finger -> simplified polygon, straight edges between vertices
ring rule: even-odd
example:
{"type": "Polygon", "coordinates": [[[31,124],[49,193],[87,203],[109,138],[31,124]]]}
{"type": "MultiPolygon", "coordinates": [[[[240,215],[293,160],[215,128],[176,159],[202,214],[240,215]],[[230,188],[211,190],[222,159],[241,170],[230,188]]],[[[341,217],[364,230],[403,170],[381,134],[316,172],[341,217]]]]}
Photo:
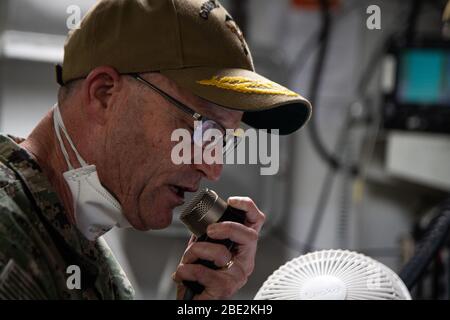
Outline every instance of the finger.
{"type": "MultiPolygon", "coordinates": [[[[187,246],[188,249],[193,243],[195,243],[197,240],[197,238],[193,233],[189,239],[187,246]]],[[[182,259],[181,258],[180,263],[182,263],[182,259]]]]}
{"type": "Polygon", "coordinates": [[[177,283],[179,283],[177,284],[181,283],[181,281],[177,279],[176,274],[176,272],[173,272],[171,275],[172,280],[177,283]]]}
{"type": "Polygon", "coordinates": [[[212,261],[217,267],[222,267],[227,265],[231,261],[232,257],[231,253],[224,245],[211,243],[207,242],[196,242],[191,245],[187,249],[184,254],[181,262],[184,264],[188,264],[193,263],[197,260],[200,259],[212,261]]]}
{"type": "Polygon", "coordinates": [[[196,295],[193,299],[214,299],[231,297],[245,282],[241,280],[239,281],[227,274],[219,271],[214,271],[201,265],[195,264],[187,264],[183,265],[179,265],[175,275],[176,281],[181,282],[186,280],[189,281],[195,281],[201,284],[205,287],[204,291],[200,295],[196,295]]]}
{"type": "Polygon", "coordinates": [[[208,226],[207,231],[207,235],[212,238],[217,240],[228,239],[238,244],[243,245],[252,243],[256,243],[258,239],[258,232],[255,230],[244,225],[234,222],[226,221],[219,223],[215,223],[208,226]]]}
{"type": "Polygon", "coordinates": [[[247,197],[229,197],[228,200],[228,204],[231,206],[241,210],[246,211],[246,218],[249,223],[254,224],[262,225],[265,219],[265,215],[260,211],[252,199],[247,197]]]}
{"type": "Polygon", "coordinates": [[[204,286],[207,287],[215,284],[216,286],[219,281],[226,279],[223,272],[215,271],[200,264],[180,264],[177,268],[173,278],[175,282],[190,281],[194,281],[198,282],[204,286]]]}
{"type": "Polygon", "coordinates": [[[208,273],[212,270],[200,264],[181,264],[179,265],[178,265],[177,269],[173,276],[174,281],[179,283],[183,281],[196,281],[202,284],[204,284],[204,280],[207,276],[203,274],[208,273]]]}

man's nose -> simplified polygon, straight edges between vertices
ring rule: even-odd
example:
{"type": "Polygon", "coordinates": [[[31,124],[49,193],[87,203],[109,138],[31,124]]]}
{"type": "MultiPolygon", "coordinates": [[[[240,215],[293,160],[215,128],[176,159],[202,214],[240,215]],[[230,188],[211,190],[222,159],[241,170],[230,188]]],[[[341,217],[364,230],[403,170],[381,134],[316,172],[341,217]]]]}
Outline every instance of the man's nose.
{"type": "Polygon", "coordinates": [[[223,164],[213,163],[215,164],[206,164],[203,160],[201,164],[194,164],[195,169],[201,171],[208,180],[215,181],[219,180],[221,173],[223,169],[223,164]]]}

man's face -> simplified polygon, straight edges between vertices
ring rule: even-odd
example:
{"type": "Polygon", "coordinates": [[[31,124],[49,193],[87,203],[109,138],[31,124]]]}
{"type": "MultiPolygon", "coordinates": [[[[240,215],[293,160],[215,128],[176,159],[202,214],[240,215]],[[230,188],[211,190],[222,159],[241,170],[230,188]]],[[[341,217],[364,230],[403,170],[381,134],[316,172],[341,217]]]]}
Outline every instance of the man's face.
{"type": "MultiPolygon", "coordinates": [[[[184,204],[184,192],[195,192],[198,188],[201,179],[217,180],[221,173],[222,165],[192,164],[175,165],[171,159],[172,148],[179,142],[171,142],[172,131],[182,128],[193,132],[194,119],[167,101],[159,94],[129,76],[125,76],[124,86],[119,98],[115,104],[113,115],[105,127],[104,137],[104,148],[100,149],[98,156],[102,165],[98,167],[100,180],[120,201],[125,215],[131,224],[139,230],[160,229],[171,225],[173,208],[184,204]]],[[[243,113],[222,108],[211,104],[178,87],[170,80],[159,74],[143,74],[142,77],[200,114],[218,122],[225,128],[236,129],[239,125],[243,113]]]]}

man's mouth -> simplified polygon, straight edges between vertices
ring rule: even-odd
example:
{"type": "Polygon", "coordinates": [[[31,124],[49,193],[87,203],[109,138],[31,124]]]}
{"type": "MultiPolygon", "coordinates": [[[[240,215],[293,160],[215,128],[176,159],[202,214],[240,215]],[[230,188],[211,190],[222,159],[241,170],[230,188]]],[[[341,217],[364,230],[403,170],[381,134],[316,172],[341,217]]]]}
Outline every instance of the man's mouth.
{"type": "Polygon", "coordinates": [[[176,185],[169,185],[169,189],[171,190],[173,194],[175,194],[180,201],[180,202],[184,203],[185,192],[196,192],[198,189],[198,187],[191,187],[176,185]]]}

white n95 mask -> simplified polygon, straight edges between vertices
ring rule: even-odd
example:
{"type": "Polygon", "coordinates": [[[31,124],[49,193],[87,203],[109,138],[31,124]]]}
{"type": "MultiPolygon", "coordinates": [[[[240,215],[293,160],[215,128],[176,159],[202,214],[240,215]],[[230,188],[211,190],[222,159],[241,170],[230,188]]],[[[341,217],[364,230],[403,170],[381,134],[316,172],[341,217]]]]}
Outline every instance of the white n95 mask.
{"type": "Polygon", "coordinates": [[[69,136],[62,119],[58,104],[56,103],[53,114],[54,126],[58,140],[69,170],[63,173],[64,178],[72,194],[74,214],[77,227],[86,238],[92,241],[96,239],[114,227],[130,227],[129,223],[123,215],[121,205],[100,183],[95,165],[88,165],[78,152],[69,136]],[[75,168],[71,165],[67,151],[62,140],[60,131],[62,131],[76,156],[81,166],[80,168],[75,168]]]}

